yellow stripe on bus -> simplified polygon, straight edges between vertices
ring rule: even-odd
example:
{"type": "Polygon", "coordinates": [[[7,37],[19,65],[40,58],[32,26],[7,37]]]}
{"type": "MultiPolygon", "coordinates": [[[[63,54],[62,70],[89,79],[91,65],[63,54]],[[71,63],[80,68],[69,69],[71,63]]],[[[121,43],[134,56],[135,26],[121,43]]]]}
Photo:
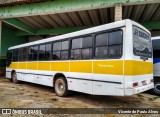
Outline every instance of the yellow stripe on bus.
{"type": "Polygon", "coordinates": [[[17,69],[18,62],[12,62],[9,67],[9,68],[16,69],[17,69]]]}
{"type": "Polygon", "coordinates": [[[94,64],[93,73],[100,74],[112,74],[119,75],[123,75],[123,61],[121,60],[117,61],[94,61],[93,64],[94,62],[93,66],[94,64]]]}
{"type": "Polygon", "coordinates": [[[27,62],[27,69],[30,70],[37,70],[37,62],[27,62]]]}
{"type": "Polygon", "coordinates": [[[58,71],[69,72],[69,62],[51,62],[51,70],[54,71],[58,71]]]}
{"type": "Polygon", "coordinates": [[[124,61],[124,63],[125,73],[124,71],[125,74],[123,75],[138,75],[149,74],[153,74],[153,63],[152,62],[138,61],[131,60],[128,60],[124,61]]]}
{"type": "Polygon", "coordinates": [[[52,62],[12,62],[9,68],[15,69],[19,69],[38,70],[54,71],[71,72],[88,73],[103,74],[122,75],[127,75],[131,76],[134,75],[153,74],[153,63],[151,62],[140,61],[132,60],[105,60],[101,61],[70,61],[70,65],[69,66],[69,61],[65,62],[61,61],[52,62]],[[123,63],[124,61],[124,65],[123,63]]]}
{"type": "Polygon", "coordinates": [[[84,73],[82,72],[87,73],[92,73],[92,61],[71,61],[70,64],[70,72],[79,72],[84,73]]]}
{"type": "Polygon", "coordinates": [[[50,69],[50,62],[38,62],[37,65],[38,63],[38,68],[36,69],[41,70],[45,70],[49,71],[50,69]]]}
{"type": "Polygon", "coordinates": [[[16,68],[21,69],[26,69],[26,64],[27,66],[26,62],[18,62],[17,65],[18,67],[16,68]]]}

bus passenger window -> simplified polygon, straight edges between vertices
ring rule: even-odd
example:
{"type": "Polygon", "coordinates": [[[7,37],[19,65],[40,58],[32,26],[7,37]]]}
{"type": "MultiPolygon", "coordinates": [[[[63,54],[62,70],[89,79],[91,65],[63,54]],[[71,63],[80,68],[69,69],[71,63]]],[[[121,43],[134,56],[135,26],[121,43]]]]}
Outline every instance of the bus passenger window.
{"type": "Polygon", "coordinates": [[[12,50],[8,50],[7,53],[7,55],[6,66],[9,67],[12,61],[12,50]]]}
{"type": "Polygon", "coordinates": [[[39,48],[39,60],[45,60],[45,45],[43,44],[44,45],[40,45],[39,48]]]}
{"type": "Polygon", "coordinates": [[[69,41],[63,41],[61,42],[57,42],[53,44],[53,52],[52,59],[55,60],[67,60],[68,58],[69,51],[68,53],[69,45],[69,41]]]}
{"type": "Polygon", "coordinates": [[[82,41],[82,53],[81,51],[82,55],[82,59],[91,59],[92,57],[92,36],[86,36],[88,37],[84,37],[82,41]]]}
{"type": "Polygon", "coordinates": [[[38,54],[38,46],[34,46],[33,49],[33,60],[37,60],[38,54]]]}
{"type": "Polygon", "coordinates": [[[88,48],[86,49],[82,49],[82,58],[85,59],[91,59],[92,55],[92,48],[88,48]]]}
{"type": "Polygon", "coordinates": [[[74,39],[72,41],[72,46],[71,55],[71,59],[91,59],[92,57],[92,36],[85,36],[85,37],[74,39]]]}
{"type": "Polygon", "coordinates": [[[19,61],[26,61],[27,59],[27,53],[26,55],[27,51],[27,48],[20,48],[19,51],[19,61]]]}
{"type": "Polygon", "coordinates": [[[44,45],[46,46],[45,55],[45,60],[51,60],[51,54],[52,56],[51,51],[51,43],[44,45]]]}
{"type": "Polygon", "coordinates": [[[69,48],[69,41],[63,41],[62,44],[62,50],[68,50],[69,48]]]}
{"type": "Polygon", "coordinates": [[[107,58],[116,58],[121,57],[122,53],[122,31],[112,31],[114,32],[102,33],[97,35],[96,38],[96,44],[95,53],[95,57],[100,59],[107,58]]]}
{"type": "Polygon", "coordinates": [[[61,60],[67,60],[68,58],[68,51],[61,51],[61,60]]]}
{"type": "Polygon", "coordinates": [[[69,50],[68,52],[69,46],[69,41],[63,41],[62,43],[61,56],[61,60],[67,60],[68,58],[69,50]]]}
{"type": "Polygon", "coordinates": [[[95,53],[95,57],[101,59],[103,58],[107,58],[108,54],[108,49],[105,45],[105,47],[96,47],[95,53]]]}
{"type": "Polygon", "coordinates": [[[7,60],[13,61],[12,60],[12,50],[8,50],[7,53],[7,60]]]}
{"type": "Polygon", "coordinates": [[[38,54],[38,46],[31,46],[33,47],[29,47],[28,50],[28,58],[30,61],[35,60],[37,60],[38,54]]]}
{"type": "Polygon", "coordinates": [[[105,33],[98,34],[96,37],[96,44],[95,53],[95,57],[99,59],[107,58],[108,56],[108,33],[105,32],[105,33]]]}
{"type": "Polygon", "coordinates": [[[122,31],[116,31],[114,32],[110,32],[109,35],[109,45],[113,45],[122,44],[122,31]]]}
{"type": "Polygon", "coordinates": [[[60,59],[60,51],[57,51],[53,52],[53,59],[56,60],[60,59]]]}
{"type": "Polygon", "coordinates": [[[57,51],[61,50],[61,42],[57,42],[53,44],[53,51],[57,51]]]}
{"type": "Polygon", "coordinates": [[[18,61],[18,49],[14,49],[13,52],[13,60],[14,62],[18,61]]]}
{"type": "Polygon", "coordinates": [[[108,33],[100,33],[102,34],[98,34],[96,37],[96,46],[99,47],[105,46],[108,45],[108,33]]]}
{"type": "Polygon", "coordinates": [[[61,46],[61,42],[57,42],[53,44],[53,52],[52,59],[55,60],[59,60],[60,58],[60,54],[61,46]]]}
{"type": "Polygon", "coordinates": [[[80,59],[81,57],[80,49],[74,49],[76,50],[71,50],[71,59],[80,59]]]}
{"type": "Polygon", "coordinates": [[[122,53],[122,46],[121,45],[118,45],[114,46],[109,46],[109,57],[112,58],[120,57],[122,53]]]}
{"type": "Polygon", "coordinates": [[[121,57],[122,53],[122,31],[113,31],[115,32],[110,32],[109,35],[109,58],[114,58],[121,57]]]}

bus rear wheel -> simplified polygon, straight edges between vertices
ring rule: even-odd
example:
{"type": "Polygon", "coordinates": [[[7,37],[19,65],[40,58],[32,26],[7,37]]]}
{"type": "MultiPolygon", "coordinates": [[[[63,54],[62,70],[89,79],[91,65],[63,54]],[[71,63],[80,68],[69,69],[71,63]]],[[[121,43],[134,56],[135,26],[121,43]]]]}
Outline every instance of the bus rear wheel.
{"type": "Polygon", "coordinates": [[[16,84],[20,82],[17,80],[17,76],[16,72],[13,72],[11,78],[12,82],[16,84]]]}
{"type": "Polygon", "coordinates": [[[156,82],[155,81],[153,90],[155,94],[160,95],[160,82],[156,82]]]}
{"type": "Polygon", "coordinates": [[[64,77],[60,77],[56,79],[54,87],[55,87],[55,91],[57,96],[63,97],[67,96],[68,92],[68,89],[67,82],[64,77]]]}

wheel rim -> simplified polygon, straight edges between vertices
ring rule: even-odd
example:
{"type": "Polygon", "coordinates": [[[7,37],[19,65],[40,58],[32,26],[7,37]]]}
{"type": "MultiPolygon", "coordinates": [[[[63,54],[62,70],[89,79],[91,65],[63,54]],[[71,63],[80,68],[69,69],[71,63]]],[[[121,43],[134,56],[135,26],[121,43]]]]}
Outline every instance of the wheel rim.
{"type": "Polygon", "coordinates": [[[65,88],[64,83],[62,81],[58,80],[56,84],[58,85],[56,87],[58,88],[56,88],[58,93],[61,94],[64,92],[65,88]]]}
{"type": "Polygon", "coordinates": [[[155,84],[154,88],[155,86],[154,90],[155,89],[156,92],[160,93],[160,84],[155,84]]]}

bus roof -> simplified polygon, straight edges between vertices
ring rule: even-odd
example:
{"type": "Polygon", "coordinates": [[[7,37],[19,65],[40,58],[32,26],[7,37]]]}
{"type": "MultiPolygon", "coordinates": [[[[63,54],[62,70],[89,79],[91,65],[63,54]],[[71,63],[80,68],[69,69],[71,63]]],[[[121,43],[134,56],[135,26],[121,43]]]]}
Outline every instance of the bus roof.
{"type": "Polygon", "coordinates": [[[15,46],[8,48],[10,49],[8,50],[13,49],[24,47],[30,46],[38,44],[50,42],[58,40],[65,39],[73,37],[76,37],[82,35],[90,34],[96,32],[105,30],[110,29],[112,29],[125,26],[128,23],[132,23],[132,24],[137,26],[143,29],[149,33],[150,35],[150,32],[145,28],[139,24],[135,22],[130,20],[131,19],[127,19],[119,21],[118,21],[111,23],[106,24],[98,26],[97,26],[90,28],[78,31],[66,34],[57,36],[44,39],[36,41],[23,44],[15,46]]]}

